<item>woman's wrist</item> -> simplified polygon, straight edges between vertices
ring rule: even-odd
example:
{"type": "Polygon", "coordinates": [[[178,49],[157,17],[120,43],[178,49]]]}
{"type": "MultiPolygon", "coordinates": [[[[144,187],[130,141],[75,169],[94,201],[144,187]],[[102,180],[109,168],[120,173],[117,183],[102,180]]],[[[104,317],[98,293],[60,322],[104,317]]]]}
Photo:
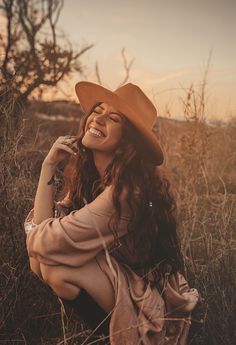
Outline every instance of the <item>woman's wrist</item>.
{"type": "Polygon", "coordinates": [[[58,194],[60,194],[61,189],[63,184],[62,179],[59,175],[58,177],[58,172],[57,167],[58,169],[58,164],[51,163],[50,161],[44,160],[44,161],[42,164],[41,171],[41,175],[43,179],[44,183],[46,182],[47,187],[53,187],[54,193],[54,198],[57,198],[58,194]]]}
{"type": "Polygon", "coordinates": [[[49,170],[50,170],[51,173],[55,173],[57,166],[57,164],[53,163],[52,163],[49,161],[45,159],[42,164],[42,169],[49,170]]]}

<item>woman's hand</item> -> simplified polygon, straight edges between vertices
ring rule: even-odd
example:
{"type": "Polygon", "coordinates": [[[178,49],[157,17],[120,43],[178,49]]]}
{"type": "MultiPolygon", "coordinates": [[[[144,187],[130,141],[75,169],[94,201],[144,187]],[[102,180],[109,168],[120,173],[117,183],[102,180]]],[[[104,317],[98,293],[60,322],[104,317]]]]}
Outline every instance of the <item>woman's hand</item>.
{"type": "Polygon", "coordinates": [[[55,141],[47,155],[44,161],[44,164],[48,164],[51,165],[56,166],[62,161],[68,157],[68,155],[76,155],[78,151],[77,140],[79,139],[75,136],[71,136],[67,135],[68,136],[61,136],[55,141]]]}

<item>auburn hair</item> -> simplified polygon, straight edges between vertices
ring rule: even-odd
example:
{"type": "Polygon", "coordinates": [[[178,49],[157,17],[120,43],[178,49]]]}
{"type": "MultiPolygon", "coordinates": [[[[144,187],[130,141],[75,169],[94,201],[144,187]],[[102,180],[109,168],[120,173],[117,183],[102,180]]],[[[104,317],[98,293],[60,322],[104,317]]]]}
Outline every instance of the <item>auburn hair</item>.
{"type": "Polygon", "coordinates": [[[111,163],[107,166],[103,178],[101,179],[94,163],[92,151],[84,147],[82,143],[86,122],[89,115],[93,112],[95,105],[90,114],[84,116],[81,120],[78,135],[78,154],[76,158],[72,156],[64,170],[64,178],[65,184],[62,192],[62,196],[67,195],[71,203],[71,210],[83,208],[85,202],[91,202],[103,191],[105,187],[112,184],[113,188],[112,197],[114,208],[114,212],[111,217],[109,226],[114,236],[114,241],[118,240],[116,230],[121,212],[121,207],[119,199],[123,189],[125,187],[127,191],[127,201],[132,213],[131,221],[128,226],[128,231],[132,237],[135,252],[138,262],[137,268],[142,268],[146,274],[151,268],[154,276],[153,287],[166,273],[173,274],[179,271],[183,271],[183,259],[177,234],[176,209],[176,202],[170,190],[170,182],[150,160],[141,139],[139,134],[134,126],[127,120],[123,128],[122,137],[118,146],[114,153],[114,157],[111,163]]]}

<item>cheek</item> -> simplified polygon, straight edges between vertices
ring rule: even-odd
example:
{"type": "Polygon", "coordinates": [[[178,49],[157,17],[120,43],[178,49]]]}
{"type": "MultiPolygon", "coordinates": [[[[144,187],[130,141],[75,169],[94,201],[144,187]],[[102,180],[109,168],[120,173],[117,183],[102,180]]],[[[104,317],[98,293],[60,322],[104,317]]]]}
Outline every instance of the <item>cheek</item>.
{"type": "Polygon", "coordinates": [[[122,129],[120,128],[113,128],[115,129],[111,130],[110,135],[110,137],[114,143],[118,143],[121,139],[122,135],[122,129]]]}
{"type": "Polygon", "coordinates": [[[85,134],[87,130],[90,122],[92,121],[93,116],[91,115],[87,118],[84,128],[84,132],[85,134]]]}

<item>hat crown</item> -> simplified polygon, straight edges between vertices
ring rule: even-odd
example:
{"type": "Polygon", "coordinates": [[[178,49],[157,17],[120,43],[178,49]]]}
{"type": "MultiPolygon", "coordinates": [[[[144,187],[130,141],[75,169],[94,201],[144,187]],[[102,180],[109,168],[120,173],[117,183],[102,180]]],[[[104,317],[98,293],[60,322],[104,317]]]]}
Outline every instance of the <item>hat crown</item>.
{"type": "Polygon", "coordinates": [[[154,125],[157,116],[157,112],[156,109],[152,103],[149,99],[138,86],[131,83],[129,83],[120,87],[116,90],[114,92],[115,94],[125,101],[126,105],[130,107],[139,117],[139,119],[144,125],[150,129],[152,129],[154,125]]]}

